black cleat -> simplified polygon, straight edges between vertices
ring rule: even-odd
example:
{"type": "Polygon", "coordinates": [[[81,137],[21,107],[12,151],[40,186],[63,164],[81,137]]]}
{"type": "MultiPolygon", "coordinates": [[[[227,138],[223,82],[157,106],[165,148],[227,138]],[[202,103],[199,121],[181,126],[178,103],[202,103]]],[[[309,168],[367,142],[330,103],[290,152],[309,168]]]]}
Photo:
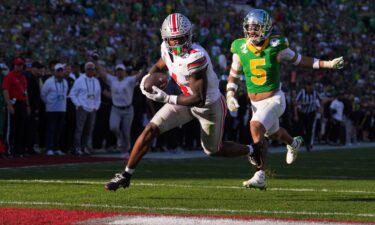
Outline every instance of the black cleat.
{"type": "Polygon", "coordinates": [[[119,188],[121,187],[126,188],[130,186],[130,182],[131,174],[130,174],[126,172],[122,173],[116,173],[114,178],[113,178],[105,185],[105,189],[111,191],[115,191],[119,188]]]}

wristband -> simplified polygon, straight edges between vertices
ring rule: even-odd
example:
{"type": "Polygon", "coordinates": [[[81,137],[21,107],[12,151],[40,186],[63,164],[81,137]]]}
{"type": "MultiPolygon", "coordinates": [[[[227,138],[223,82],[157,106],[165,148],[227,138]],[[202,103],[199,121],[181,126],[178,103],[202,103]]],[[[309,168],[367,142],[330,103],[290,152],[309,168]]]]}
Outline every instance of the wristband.
{"type": "Polygon", "coordinates": [[[177,104],[177,100],[178,96],[176,95],[170,95],[169,98],[168,103],[176,105],[177,104]]]}
{"type": "Polygon", "coordinates": [[[319,64],[320,60],[315,58],[314,57],[313,68],[314,69],[319,69],[320,68],[319,64]]]}
{"type": "MultiPolygon", "coordinates": [[[[298,65],[300,62],[302,58],[303,57],[299,54],[297,53],[295,54],[298,54],[297,57],[296,61],[292,63],[294,64],[292,65],[298,65]]],[[[315,59],[314,58],[314,60],[315,60],[315,59]]]]}
{"type": "Polygon", "coordinates": [[[227,84],[226,89],[227,90],[231,89],[235,91],[237,91],[238,87],[238,85],[232,82],[231,82],[227,84]]]}

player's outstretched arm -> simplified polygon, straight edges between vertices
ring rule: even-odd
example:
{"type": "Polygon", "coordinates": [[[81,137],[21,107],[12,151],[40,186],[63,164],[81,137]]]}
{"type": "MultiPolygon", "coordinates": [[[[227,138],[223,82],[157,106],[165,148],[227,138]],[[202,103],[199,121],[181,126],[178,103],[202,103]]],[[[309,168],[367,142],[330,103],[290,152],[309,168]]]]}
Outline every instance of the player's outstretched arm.
{"type": "Polygon", "coordinates": [[[278,54],[278,59],[281,61],[286,61],[290,62],[295,65],[308,68],[319,69],[323,68],[330,69],[342,69],[344,65],[344,60],[342,56],[334,59],[332,60],[323,60],[306,56],[302,56],[302,55],[288,48],[287,48],[283,50],[278,54]]]}

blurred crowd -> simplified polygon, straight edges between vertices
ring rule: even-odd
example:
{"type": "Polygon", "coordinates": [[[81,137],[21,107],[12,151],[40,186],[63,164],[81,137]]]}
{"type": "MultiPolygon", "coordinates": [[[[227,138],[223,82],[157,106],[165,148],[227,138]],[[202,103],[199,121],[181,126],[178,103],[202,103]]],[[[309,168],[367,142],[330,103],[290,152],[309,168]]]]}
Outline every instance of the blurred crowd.
{"type": "MultiPolygon", "coordinates": [[[[19,1],[4,0],[0,6],[0,65],[1,73],[0,82],[14,67],[14,58],[21,57],[24,61],[23,73],[33,85],[28,85],[28,89],[37,85],[41,89],[48,78],[56,74],[56,64],[64,64],[63,74],[70,89],[78,77],[87,72],[85,66],[95,50],[101,54],[100,63],[115,75],[115,65],[124,64],[128,76],[136,74],[143,68],[149,68],[160,56],[160,27],[165,17],[172,12],[179,12],[190,18],[194,25],[194,40],[207,49],[213,61],[215,70],[221,79],[221,88],[224,92],[227,75],[231,61],[230,46],[232,41],[243,36],[242,20],[250,7],[266,9],[273,16],[274,32],[284,35],[288,38],[291,48],[305,55],[323,59],[330,59],[344,55],[345,65],[343,70],[333,71],[316,71],[299,69],[291,65],[282,67],[282,87],[287,96],[288,106],[282,118],[282,125],[288,129],[295,135],[301,132],[297,115],[300,106],[296,102],[296,94],[304,88],[307,80],[313,83],[313,88],[319,93],[320,99],[316,109],[316,118],[317,122],[314,139],[319,143],[338,144],[354,144],[358,142],[375,141],[375,47],[375,12],[374,5],[370,0],[358,1],[339,0],[335,1],[323,0],[301,1],[262,1],[258,0],[246,1],[186,1],[129,0],[113,1],[75,0],[19,1]],[[334,115],[338,112],[330,104],[336,100],[343,103],[341,119],[334,115]],[[344,132],[336,134],[337,124],[344,132]]],[[[23,153],[34,152],[34,146],[38,146],[46,151],[46,123],[45,106],[39,94],[33,89],[28,92],[31,108],[28,114],[28,140],[23,153]]],[[[109,131],[108,120],[111,103],[109,89],[104,82],[100,82],[102,94],[92,137],[89,141],[87,153],[99,148],[115,148],[118,144],[113,134],[109,131]]],[[[228,114],[224,138],[245,143],[251,142],[247,121],[252,117],[244,86],[237,91],[241,106],[237,113],[228,114]]],[[[154,149],[196,149],[200,146],[199,136],[190,131],[199,127],[196,120],[161,137],[154,145],[154,149]]],[[[131,133],[133,142],[159,105],[147,101],[136,87],[133,98],[134,116],[131,133]]],[[[58,150],[65,154],[73,151],[73,135],[75,128],[74,107],[67,98],[65,124],[61,129],[61,138],[58,150]]],[[[1,113],[0,127],[4,127],[6,105],[0,95],[1,113]]]]}

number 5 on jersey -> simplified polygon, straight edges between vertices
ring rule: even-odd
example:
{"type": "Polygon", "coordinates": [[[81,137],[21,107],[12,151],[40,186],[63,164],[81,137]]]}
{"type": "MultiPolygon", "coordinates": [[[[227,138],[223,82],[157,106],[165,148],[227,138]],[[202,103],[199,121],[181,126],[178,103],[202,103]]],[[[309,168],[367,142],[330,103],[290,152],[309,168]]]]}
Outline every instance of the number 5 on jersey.
{"type": "Polygon", "coordinates": [[[251,79],[252,82],[257,85],[262,85],[266,83],[267,79],[267,73],[264,69],[256,68],[259,66],[264,66],[266,63],[264,58],[260,58],[262,59],[254,59],[250,60],[250,70],[252,74],[251,79]]]}

